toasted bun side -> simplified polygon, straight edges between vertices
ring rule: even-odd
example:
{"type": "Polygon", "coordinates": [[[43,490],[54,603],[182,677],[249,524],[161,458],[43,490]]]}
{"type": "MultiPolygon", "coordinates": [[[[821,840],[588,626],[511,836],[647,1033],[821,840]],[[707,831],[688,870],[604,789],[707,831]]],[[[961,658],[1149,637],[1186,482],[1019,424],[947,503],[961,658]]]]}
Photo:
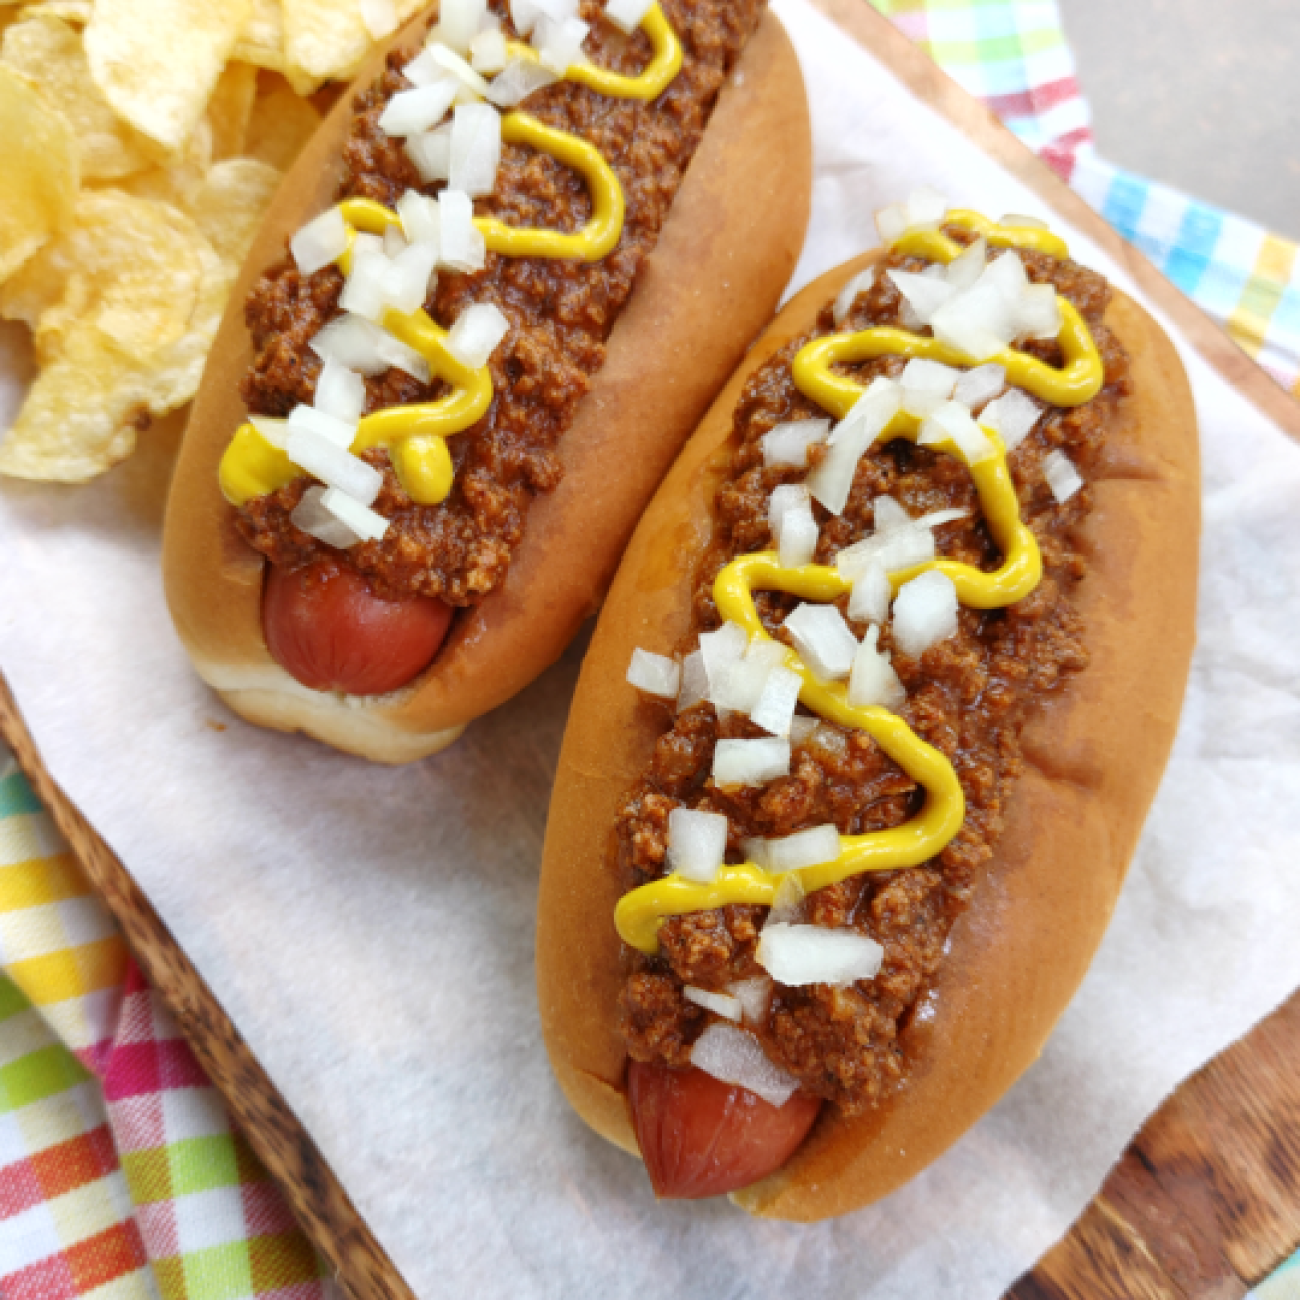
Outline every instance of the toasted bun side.
{"type": "MultiPolygon", "coordinates": [[[[1199,455],[1191,394],[1174,347],[1141,307],[1117,292],[1106,317],[1132,358],[1134,393],[1093,485],[1094,507],[1078,539],[1091,567],[1076,597],[1085,624],[1091,666],[1035,711],[1022,737],[1026,769],[1013,788],[995,860],[954,930],[934,988],[902,1039],[911,1064],[907,1081],[890,1105],[852,1122],[826,1112],[803,1147],[779,1173],[733,1196],[749,1212],[785,1219],[816,1220],[861,1207],[897,1188],[941,1154],[995,1103],[1035,1058],[1078,985],[1101,939],[1172,743],[1193,647],[1199,512],[1199,455]]],[[[810,286],[785,309],[716,404],[644,517],[606,603],[584,669],[563,746],[545,849],[539,906],[538,971],[543,1030],[557,1075],[572,1104],[599,1133],[635,1151],[622,1093],[626,1056],[616,1027],[621,955],[611,916],[620,890],[612,833],[618,806],[643,769],[662,726],[652,708],[639,704],[623,679],[634,646],[667,653],[689,628],[691,566],[710,527],[708,510],[730,432],[732,407],[744,382],[772,351],[810,326],[818,310],[867,259],[858,259],[810,286]]]]}
{"type": "MultiPolygon", "coordinates": [[[[801,74],[790,42],[776,17],[767,13],[724,89],[656,245],[608,342],[605,362],[559,447],[566,474],[557,490],[536,500],[506,583],[478,607],[458,615],[436,662],[408,689],[374,701],[306,692],[270,658],[263,639],[260,606],[264,562],[235,532],[233,513],[216,487],[219,458],[245,414],[238,385],[253,356],[242,304],[259,275],[283,255],[286,237],[334,199],[355,90],[335,107],[279,190],[230,301],[191,419],[169,501],[164,548],[164,582],[174,622],[199,672],[235,711],[262,725],[301,731],[377,761],[404,762],[444,747],[473,719],[510,698],[557,659],[582,622],[597,608],[640,513],[676,454],[779,300],[801,248],[811,197],[811,138],[801,74]]],[[[382,65],[376,55],[356,80],[363,91],[382,65]]]]}

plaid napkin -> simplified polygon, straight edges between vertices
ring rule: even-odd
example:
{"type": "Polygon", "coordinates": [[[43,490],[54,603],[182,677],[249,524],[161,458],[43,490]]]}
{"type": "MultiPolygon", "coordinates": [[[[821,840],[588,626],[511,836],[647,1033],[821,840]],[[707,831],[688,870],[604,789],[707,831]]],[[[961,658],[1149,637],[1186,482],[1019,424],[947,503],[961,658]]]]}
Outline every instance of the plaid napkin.
{"type": "MultiPolygon", "coordinates": [[[[163,1007],[130,960],[118,931],[27,785],[0,750],[0,1295],[5,1300],[136,1300],[331,1299],[336,1293],[265,1172],[252,1155],[163,1007]]],[[[1300,299],[1296,283],[1296,246],[1252,223],[1116,168],[1094,154],[1089,117],[1053,0],[872,0],[964,87],[982,100],[1287,388],[1300,389],[1300,299]]],[[[1252,1293],[1256,1300],[1300,1300],[1300,1255],[1252,1293]]]]}

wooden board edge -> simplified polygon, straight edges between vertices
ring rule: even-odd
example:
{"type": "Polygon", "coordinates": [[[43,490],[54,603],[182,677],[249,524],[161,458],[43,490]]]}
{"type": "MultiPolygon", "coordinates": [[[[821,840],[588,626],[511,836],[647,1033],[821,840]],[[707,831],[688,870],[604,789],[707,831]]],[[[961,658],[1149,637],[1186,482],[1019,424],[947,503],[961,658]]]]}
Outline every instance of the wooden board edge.
{"type": "Polygon", "coordinates": [[[124,932],[128,946],[151,986],[159,993],[205,1072],[224,1098],[241,1131],[285,1195],[301,1228],[333,1268],[335,1279],[357,1300],[416,1300],[306,1130],[282,1097],[208,986],[117,855],[58,786],[46,768],[6,681],[0,674],[0,733],[99,895],[124,932]]]}

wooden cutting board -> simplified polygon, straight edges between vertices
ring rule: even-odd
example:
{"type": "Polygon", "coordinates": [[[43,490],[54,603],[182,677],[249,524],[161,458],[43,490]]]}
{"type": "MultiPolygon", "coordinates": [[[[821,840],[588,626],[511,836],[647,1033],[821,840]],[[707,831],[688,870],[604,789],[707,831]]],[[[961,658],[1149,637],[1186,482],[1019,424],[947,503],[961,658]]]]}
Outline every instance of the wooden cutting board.
{"type": "MultiPolygon", "coordinates": [[[[1177,1090],[1143,1128],[1074,1228],[1008,1295],[1016,1300],[1236,1300],[1300,1244],[1300,1001],[1299,994],[1177,1090]]],[[[127,870],[56,785],[43,764],[5,683],[0,678],[0,731],[124,931],[144,974],[164,997],[204,1068],[222,1093],[257,1153],[280,1184],[304,1229],[356,1300],[413,1300],[412,1294],[354,1207],[343,1187],[127,870]]],[[[822,11],[896,74],[910,89],[1032,189],[1043,202],[1104,246],[1226,379],[1300,441],[1300,407],[1012,135],[862,0],[812,0],[822,11]]]]}

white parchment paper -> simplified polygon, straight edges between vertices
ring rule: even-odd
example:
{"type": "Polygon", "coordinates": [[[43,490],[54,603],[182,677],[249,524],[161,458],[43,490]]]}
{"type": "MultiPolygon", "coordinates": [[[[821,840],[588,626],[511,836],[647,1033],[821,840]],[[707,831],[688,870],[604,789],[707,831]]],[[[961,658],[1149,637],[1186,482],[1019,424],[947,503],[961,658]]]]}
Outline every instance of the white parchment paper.
{"type": "MultiPolygon", "coordinates": [[[[418,1295],[769,1297],[992,1300],[1065,1231],[1143,1118],[1180,1080],[1300,985],[1300,672],[1300,451],[1184,347],[1202,424],[1206,486],[1200,643],[1178,747],[1103,952],[1040,1062],[995,1111],[924,1175],[884,1204],[833,1223],[807,1227],[753,1222],[725,1203],[656,1206],[637,1162],[597,1140],[568,1110],[551,1078],[538,1032],[532,979],[535,882],[552,774],[582,647],[444,755],[401,770],[376,769],[303,740],[254,731],[226,713],[192,675],[165,612],[157,569],[162,492],[172,431],[153,431],[138,457],[87,490],[0,483],[0,660],[53,773],[123,858],[224,1005],[418,1295]]],[[[1037,212],[1038,202],[801,0],[777,0],[804,62],[816,133],[815,210],[799,282],[875,242],[871,212],[925,181],[980,210],[1037,212]]],[[[1124,275],[1081,236],[1056,222],[1078,255],[1131,289],[1124,275]]],[[[22,382],[22,360],[11,346],[0,404],[11,406],[22,382]]]]}

